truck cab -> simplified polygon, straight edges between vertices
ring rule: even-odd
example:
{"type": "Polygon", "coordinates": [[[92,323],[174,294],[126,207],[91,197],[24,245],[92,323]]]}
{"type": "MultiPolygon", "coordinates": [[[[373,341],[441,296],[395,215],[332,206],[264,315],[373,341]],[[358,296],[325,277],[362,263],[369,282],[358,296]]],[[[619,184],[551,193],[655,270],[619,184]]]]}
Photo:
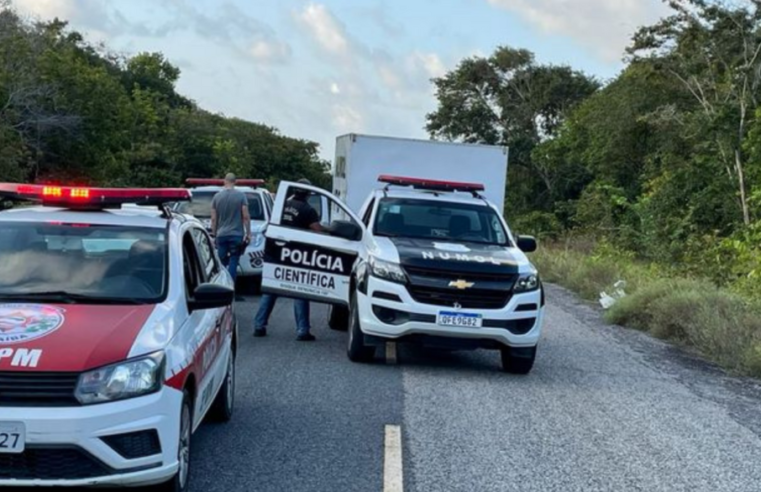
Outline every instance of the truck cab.
{"type": "Polygon", "coordinates": [[[281,183],[274,206],[272,220],[266,233],[263,291],[332,304],[330,324],[333,329],[348,329],[347,354],[352,361],[371,361],[377,347],[391,341],[415,343],[452,350],[485,348],[500,350],[504,371],[525,374],[532,369],[541,332],[544,309],[544,294],[537,270],[524,254],[536,250],[536,240],[527,236],[514,236],[495,205],[481,196],[482,185],[380,175],[381,186],[369,195],[357,215],[335,196],[317,188],[289,182],[281,183]],[[332,208],[340,210],[342,220],[333,220],[323,233],[284,227],[280,222],[285,201],[298,187],[329,200],[332,208]]]}

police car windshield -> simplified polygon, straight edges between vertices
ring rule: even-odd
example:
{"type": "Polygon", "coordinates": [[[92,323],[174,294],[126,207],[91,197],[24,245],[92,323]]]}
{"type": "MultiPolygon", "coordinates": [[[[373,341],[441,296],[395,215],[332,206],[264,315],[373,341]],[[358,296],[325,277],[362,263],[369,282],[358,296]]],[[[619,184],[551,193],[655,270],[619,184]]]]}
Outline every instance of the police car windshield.
{"type": "Polygon", "coordinates": [[[165,229],[80,224],[0,222],[0,298],[46,302],[131,304],[138,303],[156,303],[165,297],[167,288],[167,241],[165,229]]]}
{"type": "MultiPolygon", "coordinates": [[[[193,192],[192,202],[181,202],[177,207],[177,212],[184,214],[188,214],[201,219],[207,219],[211,217],[211,203],[216,192],[193,192]]],[[[261,221],[265,220],[263,205],[260,196],[254,193],[246,193],[251,220],[257,221],[261,221]]]]}
{"type": "Polygon", "coordinates": [[[498,214],[488,206],[418,199],[385,198],[380,200],[375,220],[374,235],[379,236],[424,239],[439,241],[452,241],[499,245],[508,245],[507,235],[498,214]]]}

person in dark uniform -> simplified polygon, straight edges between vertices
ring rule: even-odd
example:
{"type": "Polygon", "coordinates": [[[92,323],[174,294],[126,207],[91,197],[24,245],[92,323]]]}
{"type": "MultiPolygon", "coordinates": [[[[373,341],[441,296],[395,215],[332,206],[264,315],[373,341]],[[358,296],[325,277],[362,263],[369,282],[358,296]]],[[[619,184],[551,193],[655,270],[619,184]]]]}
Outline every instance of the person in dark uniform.
{"type": "MultiPolygon", "coordinates": [[[[308,202],[309,192],[299,188],[286,202],[284,207],[281,225],[318,232],[323,232],[323,228],[319,221],[319,214],[308,202]]],[[[296,323],[298,341],[312,341],[316,339],[310,332],[310,308],[309,301],[302,299],[294,299],[294,312],[296,323]]],[[[268,321],[277,301],[278,296],[271,294],[264,294],[261,299],[258,311],[255,318],[254,327],[254,337],[266,337],[268,321]]],[[[297,183],[311,185],[309,180],[302,178],[297,183]]]]}

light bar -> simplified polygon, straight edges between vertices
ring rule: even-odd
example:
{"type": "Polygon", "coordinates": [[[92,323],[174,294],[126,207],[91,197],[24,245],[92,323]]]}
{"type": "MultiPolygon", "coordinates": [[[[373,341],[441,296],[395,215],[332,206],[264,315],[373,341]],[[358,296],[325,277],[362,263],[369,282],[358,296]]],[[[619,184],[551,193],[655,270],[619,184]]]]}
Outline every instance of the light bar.
{"type": "Polygon", "coordinates": [[[404,186],[411,186],[417,189],[421,189],[437,191],[452,191],[475,192],[484,191],[484,184],[461,182],[434,180],[419,178],[404,177],[385,175],[380,175],[377,181],[391,185],[404,186]]]}
{"type": "MultiPolygon", "coordinates": [[[[203,178],[190,178],[186,180],[186,184],[190,186],[223,186],[225,182],[223,179],[203,178]]],[[[237,179],[235,184],[238,186],[248,186],[256,188],[265,184],[265,180],[261,179],[237,179]]]]}
{"type": "Polygon", "coordinates": [[[5,196],[12,199],[40,202],[47,205],[55,205],[70,208],[103,208],[119,206],[128,203],[149,206],[158,206],[173,202],[191,200],[191,195],[189,190],[178,188],[105,188],[71,187],[48,185],[35,185],[8,183],[0,183],[0,196],[5,196]]]}

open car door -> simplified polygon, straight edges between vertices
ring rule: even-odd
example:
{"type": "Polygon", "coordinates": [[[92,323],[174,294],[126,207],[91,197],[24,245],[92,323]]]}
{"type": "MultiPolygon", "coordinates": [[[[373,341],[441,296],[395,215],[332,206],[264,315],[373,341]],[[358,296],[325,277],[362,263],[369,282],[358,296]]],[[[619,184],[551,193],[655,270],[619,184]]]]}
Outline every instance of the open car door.
{"type": "Polygon", "coordinates": [[[332,304],[348,305],[351,274],[360,249],[365,231],[361,221],[335,196],[319,188],[292,182],[281,182],[278,189],[271,219],[265,234],[266,239],[264,265],[262,277],[262,292],[332,304]],[[310,193],[309,202],[320,216],[320,222],[324,229],[322,232],[291,227],[282,224],[282,218],[288,202],[297,190],[303,190],[310,193]],[[330,221],[331,209],[339,208],[347,219],[330,221]]]}

